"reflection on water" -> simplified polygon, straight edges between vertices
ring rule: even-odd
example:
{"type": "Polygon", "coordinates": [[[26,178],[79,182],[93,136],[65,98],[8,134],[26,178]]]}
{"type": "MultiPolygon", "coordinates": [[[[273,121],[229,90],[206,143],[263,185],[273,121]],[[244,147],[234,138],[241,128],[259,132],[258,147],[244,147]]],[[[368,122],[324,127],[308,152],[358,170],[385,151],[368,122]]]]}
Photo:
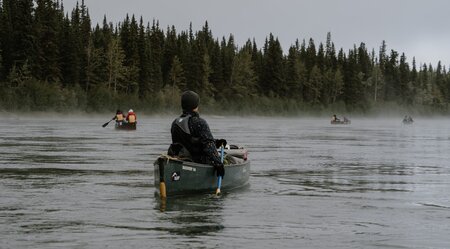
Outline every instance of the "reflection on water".
{"type": "Polygon", "coordinates": [[[186,196],[180,196],[176,198],[166,198],[162,199],[156,197],[156,209],[166,214],[165,216],[161,216],[161,220],[166,223],[170,223],[175,226],[172,228],[163,229],[175,235],[195,236],[196,235],[206,235],[210,233],[218,232],[225,227],[221,224],[222,219],[221,215],[223,202],[221,197],[217,197],[211,194],[212,195],[186,196]]]}
{"type": "Polygon", "coordinates": [[[101,124],[108,120],[84,117],[62,118],[38,117],[4,118],[0,124],[0,248],[149,248],[234,248],[450,248],[449,234],[450,186],[450,129],[448,119],[424,120],[417,118],[412,126],[403,126],[399,120],[352,119],[352,124],[345,126],[331,126],[328,119],[312,118],[267,118],[221,117],[206,117],[215,136],[248,148],[252,162],[250,184],[247,188],[224,193],[220,198],[212,194],[174,197],[162,200],[155,196],[152,161],[166,151],[170,140],[170,127],[173,117],[141,117],[138,130],[131,132],[116,132],[111,125],[102,129],[101,124]]]}

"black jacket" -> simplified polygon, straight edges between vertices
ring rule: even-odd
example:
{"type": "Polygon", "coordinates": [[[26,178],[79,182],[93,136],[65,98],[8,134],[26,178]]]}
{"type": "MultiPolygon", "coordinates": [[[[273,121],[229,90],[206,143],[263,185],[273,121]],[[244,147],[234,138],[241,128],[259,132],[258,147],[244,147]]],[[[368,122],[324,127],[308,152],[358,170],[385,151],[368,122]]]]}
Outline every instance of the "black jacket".
{"type": "Polygon", "coordinates": [[[210,131],[209,126],[205,120],[201,118],[197,112],[184,112],[180,117],[174,120],[171,127],[172,145],[176,144],[180,144],[189,151],[193,161],[199,163],[212,164],[210,165],[218,166],[223,165],[221,162],[219,153],[217,151],[215,141],[210,131]]]}

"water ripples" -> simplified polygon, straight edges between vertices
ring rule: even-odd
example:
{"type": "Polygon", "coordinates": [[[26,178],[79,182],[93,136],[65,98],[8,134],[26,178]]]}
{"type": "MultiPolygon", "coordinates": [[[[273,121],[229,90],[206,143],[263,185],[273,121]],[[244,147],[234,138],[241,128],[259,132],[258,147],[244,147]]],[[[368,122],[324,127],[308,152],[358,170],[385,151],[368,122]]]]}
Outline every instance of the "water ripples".
{"type": "Polygon", "coordinates": [[[121,248],[144,248],[150,245],[155,248],[295,248],[299,247],[316,248],[449,248],[450,243],[447,239],[450,203],[448,197],[450,170],[449,145],[450,131],[447,120],[419,120],[412,126],[404,127],[396,120],[353,119],[350,126],[332,126],[327,119],[216,117],[206,116],[215,138],[226,138],[228,142],[247,147],[251,161],[250,185],[243,189],[227,193],[218,198],[213,194],[179,197],[160,200],[154,192],[153,160],[166,151],[170,142],[170,125],[173,117],[142,117],[136,132],[115,131],[111,125],[105,128],[100,127],[107,120],[96,117],[70,117],[63,118],[29,117],[5,119],[0,125],[0,238],[5,248],[96,248],[100,247],[121,248]]]}

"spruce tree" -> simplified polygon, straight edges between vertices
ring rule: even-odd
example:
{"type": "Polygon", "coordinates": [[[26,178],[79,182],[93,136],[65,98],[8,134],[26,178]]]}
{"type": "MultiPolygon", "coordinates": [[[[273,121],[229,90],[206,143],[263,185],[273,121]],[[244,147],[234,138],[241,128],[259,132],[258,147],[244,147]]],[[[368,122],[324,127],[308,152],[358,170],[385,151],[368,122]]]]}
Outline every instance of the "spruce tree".
{"type": "Polygon", "coordinates": [[[186,84],[185,73],[181,62],[177,56],[174,56],[171,64],[171,68],[169,72],[168,83],[168,85],[172,87],[173,92],[178,91],[183,91],[187,90],[186,88],[186,84]]]}
{"type": "Polygon", "coordinates": [[[256,96],[257,90],[255,86],[257,78],[253,69],[253,63],[251,57],[251,50],[241,50],[236,56],[233,63],[233,67],[232,76],[230,84],[230,87],[225,90],[227,97],[231,100],[238,100],[242,101],[246,98],[252,97],[256,96]]]}
{"type": "Polygon", "coordinates": [[[269,40],[266,42],[264,50],[265,50],[263,59],[264,61],[263,68],[262,85],[265,92],[267,96],[283,96],[284,92],[286,88],[284,76],[284,61],[281,46],[278,40],[274,38],[272,34],[269,35],[269,40]]]}
{"type": "Polygon", "coordinates": [[[32,63],[32,56],[35,50],[33,45],[35,37],[33,31],[33,0],[2,0],[2,10],[0,19],[1,25],[0,43],[3,56],[3,63],[5,75],[9,73],[13,66],[17,68],[21,68],[23,64],[28,63],[28,64],[32,63]]]}
{"type": "Polygon", "coordinates": [[[226,84],[224,78],[224,68],[223,66],[224,60],[222,56],[221,49],[220,45],[218,40],[216,40],[210,53],[210,57],[211,73],[209,79],[210,83],[213,85],[215,90],[216,90],[219,97],[223,97],[223,93],[226,88],[226,84]]]}
{"type": "Polygon", "coordinates": [[[149,62],[150,82],[151,88],[153,92],[157,92],[161,90],[163,86],[162,63],[162,59],[164,48],[164,35],[163,31],[159,27],[159,23],[154,20],[151,29],[149,33],[149,41],[150,51],[149,62]]]}
{"type": "Polygon", "coordinates": [[[308,46],[305,52],[305,57],[304,59],[305,65],[309,73],[316,64],[317,55],[316,50],[315,44],[313,39],[311,38],[310,38],[308,46]]]}
{"type": "MultiPolygon", "coordinates": [[[[170,26],[172,27],[167,27],[166,35],[164,44],[164,50],[162,60],[162,70],[163,80],[164,84],[168,83],[169,79],[168,79],[174,58],[177,54],[178,51],[177,38],[176,30],[174,26],[170,26]]],[[[176,59],[179,61],[179,58],[176,59]]]]}
{"type": "Polygon", "coordinates": [[[331,33],[329,32],[328,31],[327,36],[325,51],[325,67],[327,68],[331,68],[334,70],[338,69],[337,68],[337,62],[335,46],[333,42],[331,40],[331,33]]]}
{"type": "Polygon", "coordinates": [[[348,59],[344,66],[344,76],[343,95],[343,99],[345,103],[348,110],[353,111],[351,110],[362,108],[360,109],[365,110],[366,106],[366,100],[363,85],[362,86],[363,75],[359,69],[357,63],[358,59],[357,49],[355,48],[349,51],[348,59]]]}
{"type": "Polygon", "coordinates": [[[331,103],[336,103],[338,99],[341,95],[343,93],[344,79],[343,75],[340,68],[337,68],[336,73],[335,71],[333,85],[331,93],[331,103]]]}
{"type": "Polygon", "coordinates": [[[91,22],[88,10],[83,0],[81,4],[79,14],[79,18],[80,22],[78,28],[78,33],[80,36],[79,40],[80,76],[80,83],[85,91],[89,90],[90,81],[89,68],[90,64],[89,57],[89,51],[91,51],[91,36],[90,38],[91,32],[91,22]]]}
{"type": "Polygon", "coordinates": [[[444,102],[447,98],[448,92],[447,94],[447,89],[444,71],[444,69],[441,63],[441,61],[438,61],[438,62],[435,73],[435,80],[434,80],[436,85],[435,96],[435,102],[437,105],[437,107],[441,108],[444,106],[444,102]]]}
{"type": "Polygon", "coordinates": [[[132,15],[131,21],[128,15],[122,25],[120,33],[121,45],[125,55],[125,59],[124,63],[125,69],[125,86],[127,94],[134,94],[138,93],[139,79],[139,61],[138,38],[138,26],[134,15],[132,15]]]}
{"type": "Polygon", "coordinates": [[[94,44],[92,37],[91,38],[88,43],[87,52],[86,77],[87,75],[87,86],[88,92],[91,87],[97,86],[101,83],[105,83],[101,77],[103,73],[103,66],[102,62],[104,61],[101,48],[97,48],[94,44]]]}
{"type": "Polygon", "coordinates": [[[326,68],[326,63],[325,52],[324,47],[322,43],[320,43],[318,48],[317,55],[315,61],[316,59],[316,64],[319,68],[320,70],[323,75],[326,68]]]}
{"type": "Polygon", "coordinates": [[[213,85],[211,84],[209,80],[211,72],[210,59],[209,54],[207,53],[203,53],[203,57],[201,63],[201,68],[200,72],[201,72],[200,92],[203,96],[208,97],[214,97],[214,92],[216,92],[213,85]]]}
{"type": "Polygon", "coordinates": [[[62,77],[61,74],[61,70],[59,64],[59,48],[58,41],[59,22],[58,18],[59,14],[54,2],[51,0],[36,0],[37,5],[35,10],[34,31],[36,39],[35,45],[36,44],[34,57],[33,74],[38,77],[38,79],[50,82],[59,82],[62,77]]]}
{"type": "Polygon", "coordinates": [[[223,77],[224,85],[223,87],[222,85],[220,90],[225,90],[229,85],[231,81],[233,64],[234,62],[236,47],[234,41],[234,36],[230,35],[227,42],[225,41],[225,37],[223,37],[222,44],[221,43],[222,51],[222,56],[221,54],[222,61],[223,77]]]}
{"type": "Polygon", "coordinates": [[[412,94],[412,85],[410,81],[410,71],[408,63],[406,61],[406,57],[404,53],[403,52],[400,58],[399,69],[399,83],[398,81],[399,100],[401,104],[406,104],[408,105],[412,104],[413,97],[412,94]]]}
{"type": "Polygon", "coordinates": [[[256,87],[260,95],[265,95],[264,94],[261,87],[263,85],[261,84],[263,65],[263,55],[261,50],[257,47],[255,39],[253,39],[252,44],[252,51],[251,56],[252,54],[251,60],[252,58],[253,69],[256,75],[256,83],[257,81],[256,87]]]}
{"type": "Polygon", "coordinates": [[[305,88],[304,94],[305,94],[304,98],[306,102],[314,106],[315,105],[319,105],[321,102],[321,95],[323,84],[323,79],[322,75],[318,66],[313,66],[313,67],[310,73],[309,78],[306,83],[305,88]]]}
{"type": "Polygon", "coordinates": [[[322,83],[323,83],[321,91],[321,103],[326,107],[331,103],[333,103],[333,93],[334,87],[336,83],[335,73],[332,68],[327,68],[322,74],[322,83]]]}
{"type": "Polygon", "coordinates": [[[381,69],[380,70],[380,65],[376,64],[372,69],[371,74],[369,80],[369,84],[371,89],[368,93],[368,95],[372,96],[371,100],[372,98],[373,103],[377,103],[379,100],[379,94],[382,93],[385,85],[384,76],[381,69]]]}
{"type": "Polygon", "coordinates": [[[125,58],[125,54],[120,44],[120,40],[116,37],[112,37],[108,46],[107,55],[106,53],[107,63],[108,80],[107,83],[108,89],[114,90],[114,93],[119,93],[121,96],[126,90],[124,83],[126,79],[126,67],[124,66],[125,58]]]}
{"type": "MultiPolygon", "coordinates": [[[[95,64],[99,64],[95,66],[95,75],[91,75],[94,84],[102,83],[106,84],[108,76],[107,69],[107,62],[106,55],[108,43],[111,35],[104,31],[105,24],[101,29],[98,23],[91,34],[92,45],[91,48],[91,53],[93,52],[97,53],[95,64]]],[[[104,18],[104,25],[106,21],[104,18]]]]}
{"type": "Polygon", "coordinates": [[[79,84],[79,73],[80,69],[78,47],[76,33],[73,29],[70,18],[67,15],[62,22],[61,29],[59,36],[59,46],[60,56],[59,63],[61,71],[62,83],[66,86],[74,86],[79,84]]]}
{"type": "Polygon", "coordinates": [[[287,89],[286,96],[290,98],[294,98],[299,101],[303,101],[302,100],[301,92],[303,88],[303,83],[301,80],[302,76],[301,67],[300,63],[298,47],[296,46],[291,46],[288,53],[286,69],[286,83],[287,89]]]}
{"type": "Polygon", "coordinates": [[[82,68],[82,61],[84,57],[84,53],[83,51],[84,47],[82,43],[81,36],[81,32],[80,28],[81,22],[80,10],[78,2],[75,7],[71,12],[70,25],[70,31],[65,37],[67,40],[69,49],[74,51],[68,51],[65,53],[73,53],[73,55],[69,55],[71,61],[67,63],[69,67],[73,67],[67,70],[73,71],[67,78],[66,82],[82,87],[82,74],[81,76],[82,68]]]}
{"type": "Polygon", "coordinates": [[[141,16],[139,27],[138,40],[137,42],[139,54],[139,90],[138,92],[141,99],[149,95],[151,91],[150,82],[150,48],[142,18],[141,16]]]}
{"type": "Polygon", "coordinates": [[[191,68],[192,62],[191,54],[192,54],[191,48],[191,44],[189,42],[189,37],[187,32],[185,31],[181,31],[179,35],[177,37],[177,54],[183,68],[184,73],[185,71],[186,88],[180,90],[184,90],[189,89],[190,84],[191,80],[191,74],[189,70],[191,68]]]}
{"type": "MultiPolygon", "coordinates": [[[[0,49],[0,88],[4,87],[1,85],[3,81],[4,77],[3,64],[2,54],[2,50],[0,49]]],[[[0,43],[0,47],[1,49],[1,41],[0,43]]]]}
{"type": "Polygon", "coordinates": [[[360,45],[358,48],[357,53],[358,57],[357,61],[359,70],[362,74],[362,79],[363,81],[367,81],[367,80],[370,76],[371,69],[372,65],[371,59],[366,47],[365,43],[360,43],[360,45]]]}
{"type": "Polygon", "coordinates": [[[390,57],[389,55],[389,60],[386,61],[385,68],[385,78],[386,82],[385,93],[385,99],[388,101],[396,101],[400,94],[399,82],[398,61],[398,54],[395,50],[391,50],[390,57]]]}

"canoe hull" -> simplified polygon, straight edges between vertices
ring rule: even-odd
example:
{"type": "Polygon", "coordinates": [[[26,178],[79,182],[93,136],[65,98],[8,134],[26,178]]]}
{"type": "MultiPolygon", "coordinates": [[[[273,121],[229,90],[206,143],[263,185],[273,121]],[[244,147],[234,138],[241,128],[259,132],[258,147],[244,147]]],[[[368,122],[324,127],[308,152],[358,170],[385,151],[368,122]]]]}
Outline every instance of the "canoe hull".
{"type": "Polygon", "coordinates": [[[347,124],[350,124],[352,122],[350,121],[331,121],[331,124],[345,124],[343,125],[347,124]]]}
{"type": "MultiPolygon", "coordinates": [[[[157,193],[160,195],[160,183],[165,182],[166,192],[167,197],[168,196],[210,192],[214,193],[217,187],[217,178],[213,166],[210,165],[194,163],[161,156],[155,161],[154,166],[155,185],[157,193]]],[[[222,182],[221,190],[229,190],[242,187],[247,185],[249,181],[250,171],[250,161],[243,161],[241,163],[225,166],[225,176],[222,182]]]]}
{"type": "Polygon", "coordinates": [[[115,125],[115,129],[118,130],[136,130],[136,123],[122,123],[120,126],[117,122],[115,125]]]}

